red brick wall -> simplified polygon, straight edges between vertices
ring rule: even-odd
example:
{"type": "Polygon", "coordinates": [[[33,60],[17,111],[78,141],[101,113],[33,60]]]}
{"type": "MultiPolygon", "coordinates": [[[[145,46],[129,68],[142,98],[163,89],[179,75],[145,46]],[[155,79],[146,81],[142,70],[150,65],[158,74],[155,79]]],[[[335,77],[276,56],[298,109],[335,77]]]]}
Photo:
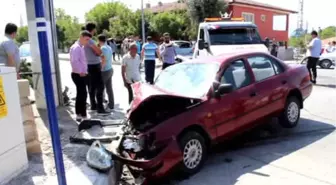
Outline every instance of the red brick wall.
{"type": "Polygon", "coordinates": [[[263,40],[266,36],[267,37],[272,40],[274,37],[276,41],[288,41],[288,32],[289,18],[288,14],[281,14],[271,11],[272,10],[259,9],[251,7],[244,7],[232,5],[231,4],[228,11],[232,11],[232,17],[242,17],[242,12],[251,13],[255,14],[254,15],[254,23],[258,26],[259,32],[263,40]],[[287,31],[274,31],[273,28],[273,15],[286,15],[287,17],[287,31]],[[264,23],[261,19],[261,15],[265,15],[266,17],[265,21],[264,23]]]}

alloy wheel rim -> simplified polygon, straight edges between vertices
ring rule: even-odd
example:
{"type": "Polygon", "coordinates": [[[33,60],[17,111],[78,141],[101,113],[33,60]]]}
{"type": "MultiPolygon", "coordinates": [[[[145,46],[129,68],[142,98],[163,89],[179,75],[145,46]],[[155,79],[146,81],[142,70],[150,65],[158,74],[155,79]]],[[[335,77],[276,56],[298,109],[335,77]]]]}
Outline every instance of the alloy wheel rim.
{"type": "Polygon", "coordinates": [[[299,105],[298,107],[297,103],[293,102],[291,102],[288,107],[287,113],[288,119],[291,123],[295,123],[297,121],[299,113],[299,105]]]}
{"type": "Polygon", "coordinates": [[[195,139],[192,139],[185,145],[183,153],[183,161],[185,165],[188,169],[194,169],[200,164],[202,157],[202,147],[200,141],[195,139]]]}
{"type": "Polygon", "coordinates": [[[329,62],[328,61],[324,61],[323,60],[322,65],[324,68],[328,68],[329,66],[329,62]]]}

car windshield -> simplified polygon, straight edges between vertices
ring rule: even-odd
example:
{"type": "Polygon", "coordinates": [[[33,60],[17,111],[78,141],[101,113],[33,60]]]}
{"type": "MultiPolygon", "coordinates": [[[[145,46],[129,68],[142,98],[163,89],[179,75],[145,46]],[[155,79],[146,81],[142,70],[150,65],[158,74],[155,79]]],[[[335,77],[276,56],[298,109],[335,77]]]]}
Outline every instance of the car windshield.
{"type": "Polygon", "coordinates": [[[182,63],[171,66],[162,71],[155,81],[155,85],[160,88],[171,93],[189,97],[193,97],[200,98],[206,94],[211,86],[219,69],[219,64],[209,62],[211,63],[182,63]]]}
{"type": "Polygon", "coordinates": [[[225,45],[246,44],[258,44],[262,43],[262,41],[258,32],[256,28],[250,27],[252,28],[225,28],[221,27],[217,28],[216,27],[212,29],[209,29],[209,33],[211,45],[221,45],[225,44],[225,45]]]}

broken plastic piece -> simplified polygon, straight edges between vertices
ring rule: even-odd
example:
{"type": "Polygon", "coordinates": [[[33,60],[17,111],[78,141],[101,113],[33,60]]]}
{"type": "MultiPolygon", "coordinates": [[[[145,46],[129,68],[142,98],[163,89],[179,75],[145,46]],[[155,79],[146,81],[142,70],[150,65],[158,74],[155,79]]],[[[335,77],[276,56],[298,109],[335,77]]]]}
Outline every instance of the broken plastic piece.
{"type": "Polygon", "coordinates": [[[111,156],[100,143],[99,141],[95,141],[92,145],[87,153],[86,158],[87,164],[91,167],[100,171],[106,171],[110,169],[113,165],[112,157],[111,156]]]}

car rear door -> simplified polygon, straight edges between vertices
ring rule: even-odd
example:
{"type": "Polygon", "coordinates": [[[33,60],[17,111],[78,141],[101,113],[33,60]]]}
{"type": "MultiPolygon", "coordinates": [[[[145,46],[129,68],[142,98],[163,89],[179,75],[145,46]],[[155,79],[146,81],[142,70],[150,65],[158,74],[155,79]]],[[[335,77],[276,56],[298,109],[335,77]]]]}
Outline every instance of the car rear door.
{"type": "Polygon", "coordinates": [[[256,104],[256,114],[252,115],[251,119],[257,120],[273,113],[275,113],[283,108],[288,88],[288,78],[285,72],[285,68],[278,60],[267,55],[262,54],[247,56],[247,60],[251,69],[253,73],[255,84],[257,101],[256,104]]]}
{"type": "Polygon", "coordinates": [[[226,138],[229,133],[233,132],[251,121],[246,119],[247,114],[254,110],[255,104],[256,98],[255,100],[256,90],[254,85],[253,85],[251,72],[247,68],[247,62],[243,59],[238,59],[232,61],[229,65],[225,66],[219,75],[217,80],[222,84],[233,84],[233,91],[219,98],[212,98],[210,101],[213,117],[213,118],[217,132],[217,139],[221,140],[226,138]]]}

